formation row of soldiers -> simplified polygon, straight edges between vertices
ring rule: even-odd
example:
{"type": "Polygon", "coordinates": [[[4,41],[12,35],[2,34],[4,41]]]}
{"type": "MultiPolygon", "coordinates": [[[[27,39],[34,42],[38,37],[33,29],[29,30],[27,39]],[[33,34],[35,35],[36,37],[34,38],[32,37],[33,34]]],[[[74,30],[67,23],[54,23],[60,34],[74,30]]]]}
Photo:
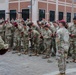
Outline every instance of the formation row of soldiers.
{"type": "Polygon", "coordinates": [[[43,54],[43,57],[41,58],[49,58],[51,54],[53,55],[57,55],[59,70],[61,75],[64,75],[65,74],[66,66],[66,60],[68,57],[68,53],[72,55],[74,63],[75,61],[76,63],[76,17],[73,18],[74,23],[75,24],[69,27],[68,26],[64,20],[58,21],[59,22],[54,21],[53,23],[49,22],[45,22],[47,21],[44,19],[41,21],[37,21],[37,24],[36,25],[28,19],[26,21],[22,20],[17,20],[19,19],[13,20],[13,18],[10,22],[9,20],[5,21],[1,20],[0,25],[0,35],[4,41],[4,42],[8,44],[10,49],[12,49],[20,53],[29,54],[30,56],[32,55],[36,55],[38,56],[39,54],[43,54]]]}

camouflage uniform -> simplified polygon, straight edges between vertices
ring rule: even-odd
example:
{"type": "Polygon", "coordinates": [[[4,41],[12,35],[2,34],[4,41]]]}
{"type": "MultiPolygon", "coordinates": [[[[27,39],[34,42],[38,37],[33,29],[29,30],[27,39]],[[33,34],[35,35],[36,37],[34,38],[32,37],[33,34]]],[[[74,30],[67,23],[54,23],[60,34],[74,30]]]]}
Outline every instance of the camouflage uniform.
{"type": "Polygon", "coordinates": [[[51,54],[55,56],[56,54],[56,33],[59,28],[57,25],[57,27],[53,26],[55,27],[52,27],[53,34],[52,35],[52,43],[51,48],[53,48],[53,53],[51,54]]]}
{"type": "Polygon", "coordinates": [[[32,46],[34,46],[34,49],[35,55],[38,55],[39,51],[39,44],[40,40],[39,35],[40,35],[38,31],[34,30],[32,30],[31,35],[31,37],[30,37],[32,41],[32,46]]]}
{"type": "Polygon", "coordinates": [[[32,24],[31,29],[36,30],[39,32],[39,28],[35,25],[33,25],[32,24]]]}
{"type": "Polygon", "coordinates": [[[4,41],[3,42],[1,35],[0,38],[0,50],[3,49],[8,49],[8,44],[5,44],[4,41]]]}
{"type": "Polygon", "coordinates": [[[0,27],[0,35],[2,38],[3,40],[3,24],[1,22],[0,27]]]}
{"type": "MultiPolygon", "coordinates": [[[[43,36],[44,41],[44,45],[46,56],[44,57],[46,57],[50,56],[50,52],[52,51],[50,51],[51,41],[51,37],[52,33],[49,29],[45,30],[47,29],[44,29],[43,36]]],[[[46,27],[45,26],[45,28],[46,28],[46,27]]]]}
{"type": "Polygon", "coordinates": [[[57,51],[58,65],[59,68],[60,74],[64,74],[66,70],[66,61],[69,47],[69,33],[67,29],[63,27],[64,28],[60,28],[57,32],[56,42],[57,46],[57,51]]]}
{"type": "Polygon", "coordinates": [[[24,52],[28,52],[28,44],[29,46],[28,34],[27,25],[26,28],[24,26],[23,33],[23,40],[24,52]]]}
{"type": "Polygon", "coordinates": [[[75,35],[75,37],[71,37],[70,39],[71,47],[71,51],[73,59],[76,60],[76,25],[72,25],[69,30],[70,32],[70,34],[75,35]]]}
{"type": "Polygon", "coordinates": [[[43,53],[45,52],[44,47],[44,39],[43,39],[44,27],[40,27],[40,34],[41,32],[40,36],[40,40],[39,49],[40,51],[38,52],[43,53]]]}
{"type": "Polygon", "coordinates": [[[10,48],[11,44],[11,37],[12,31],[11,33],[12,24],[10,23],[6,23],[6,29],[5,36],[6,40],[5,41],[9,46],[10,48]]]}
{"type": "Polygon", "coordinates": [[[4,41],[3,42],[1,35],[0,37],[0,55],[1,55],[5,54],[8,50],[9,46],[8,48],[8,44],[5,44],[4,41]]]}
{"type": "Polygon", "coordinates": [[[32,22],[28,19],[25,21],[26,26],[27,24],[28,26],[28,23],[32,22]]]}
{"type": "Polygon", "coordinates": [[[20,53],[21,49],[22,39],[21,31],[22,33],[23,28],[24,27],[20,24],[19,23],[17,27],[15,27],[14,40],[14,45],[15,49],[19,51],[20,53]]]}

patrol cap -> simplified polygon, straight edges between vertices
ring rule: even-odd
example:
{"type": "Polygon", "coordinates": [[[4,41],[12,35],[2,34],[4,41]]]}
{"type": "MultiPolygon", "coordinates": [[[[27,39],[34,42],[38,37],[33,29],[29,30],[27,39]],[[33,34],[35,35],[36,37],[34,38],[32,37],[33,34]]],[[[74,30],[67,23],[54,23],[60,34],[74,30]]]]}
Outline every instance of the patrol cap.
{"type": "Polygon", "coordinates": [[[16,27],[18,27],[18,26],[17,22],[15,22],[12,24],[16,27]]]}
{"type": "Polygon", "coordinates": [[[66,23],[65,20],[60,20],[59,23],[63,22],[66,23]]]}
{"type": "Polygon", "coordinates": [[[60,20],[59,23],[62,23],[64,26],[66,24],[65,20],[60,20]]]}
{"type": "Polygon", "coordinates": [[[76,20],[76,16],[74,16],[73,20],[76,20]]]}
{"type": "Polygon", "coordinates": [[[64,26],[67,30],[68,26],[64,20],[60,20],[62,21],[59,21],[60,24],[61,22],[63,26],[64,26]]]}

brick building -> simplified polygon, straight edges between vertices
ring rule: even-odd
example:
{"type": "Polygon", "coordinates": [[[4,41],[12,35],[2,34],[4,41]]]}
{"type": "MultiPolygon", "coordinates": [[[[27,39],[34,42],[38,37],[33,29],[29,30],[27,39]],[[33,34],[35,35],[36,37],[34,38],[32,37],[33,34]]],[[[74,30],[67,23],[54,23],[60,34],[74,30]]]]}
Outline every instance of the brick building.
{"type": "MultiPolygon", "coordinates": [[[[76,16],[76,4],[75,0],[0,0],[0,1],[4,1],[5,2],[4,5],[6,7],[8,8],[6,8],[2,7],[5,9],[0,8],[0,12],[4,10],[5,10],[5,17],[8,18],[9,16],[10,19],[14,18],[15,20],[16,16],[18,18],[23,18],[25,20],[28,18],[30,18],[30,20],[32,16],[32,22],[33,21],[35,21],[39,19],[40,21],[43,17],[44,18],[47,20],[54,21],[55,20],[59,20],[63,19],[67,21],[67,22],[71,22],[73,17],[74,17],[75,14],[76,16]],[[31,6],[32,3],[32,8],[31,6]]],[[[1,18],[2,18],[1,14],[0,17],[1,18]]]]}

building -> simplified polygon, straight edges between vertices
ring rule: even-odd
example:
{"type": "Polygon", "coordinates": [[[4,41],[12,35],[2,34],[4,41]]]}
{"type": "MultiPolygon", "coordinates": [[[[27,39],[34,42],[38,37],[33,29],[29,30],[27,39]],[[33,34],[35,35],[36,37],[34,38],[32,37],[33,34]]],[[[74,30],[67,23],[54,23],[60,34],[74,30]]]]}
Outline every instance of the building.
{"type": "Polygon", "coordinates": [[[42,18],[44,18],[48,21],[49,19],[51,21],[64,19],[65,20],[68,22],[71,22],[73,17],[74,17],[75,14],[76,16],[76,4],[75,0],[0,0],[1,1],[5,1],[4,4],[5,5],[6,5],[4,9],[0,8],[1,11],[0,12],[5,9],[6,11],[5,15],[7,19],[9,17],[11,21],[12,18],[16,19],[17,18],[23,18],[25,20],[28,18],[32,19],[33,22],[34,20],[34,22],[38,20],[42,20],[42,18]],[[32,4],[32,8],[31,6],[32,4]],[[7,1],[9,2],[6,2],[7,1]]]}
{"type": "Polygon", "coordinates": [[[5,19],[9,16],[5,13],[8,12],[9,12],[8,4],[8,0],[0,0],[0,19],[3,18],[5,19]]]}

